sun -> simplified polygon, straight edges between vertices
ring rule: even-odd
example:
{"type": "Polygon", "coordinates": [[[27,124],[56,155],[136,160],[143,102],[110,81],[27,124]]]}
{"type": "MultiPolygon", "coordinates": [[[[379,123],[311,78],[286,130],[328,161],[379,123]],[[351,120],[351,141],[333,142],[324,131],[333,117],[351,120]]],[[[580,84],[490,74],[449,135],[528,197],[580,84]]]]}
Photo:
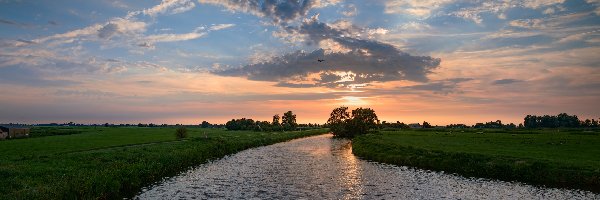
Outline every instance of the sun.
{"type": "Polygon", "coordinates": [[[342,105],[357,106],[365,105],[369,104],[365,99],[367,98],[365,97],[348,96],[344,96],[338,99],[339,100],[340,100],[342,105]]]}

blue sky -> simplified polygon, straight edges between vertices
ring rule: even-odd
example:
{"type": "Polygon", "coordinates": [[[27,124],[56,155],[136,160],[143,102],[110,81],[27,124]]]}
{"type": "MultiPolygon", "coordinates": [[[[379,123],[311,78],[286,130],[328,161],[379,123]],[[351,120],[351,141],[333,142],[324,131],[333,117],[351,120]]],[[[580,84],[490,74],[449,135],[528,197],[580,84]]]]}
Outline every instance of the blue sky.
{"type": "Polygon", "coordinates": [[[195,123],[205,120],[221,123],[231,118],[246,117],[267,120],[274,114],[292,110],[298,113],[300,122],[324,122],[332,109],[340,105],[373,107],[382,120],[412,122],[430,121],[434,124],[467,123],[501,120],[519,123],[526,114],[555,114],[565,112],[587,118],[600,116],[597,104],[600,100],[600,31],[600,0],[528,0],[518,1],[438,0],[375,0],[371,1],[311,0],[288,1],[274,0],[248,1],[239,0],[85,1],[46,1],[0,0],[0,91],[5,97],[0,99],[0,122],[51,122],[74,121],[85,123],[111,122],[116,123],[195,123]]]}

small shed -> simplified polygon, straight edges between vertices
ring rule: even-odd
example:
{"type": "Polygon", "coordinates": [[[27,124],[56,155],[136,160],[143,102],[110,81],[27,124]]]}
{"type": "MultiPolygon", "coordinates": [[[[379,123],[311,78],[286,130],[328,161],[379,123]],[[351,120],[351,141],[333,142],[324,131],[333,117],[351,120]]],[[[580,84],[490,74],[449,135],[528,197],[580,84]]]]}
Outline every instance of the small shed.
{"type": "Polygon", "coordinates": [[[30,128],[24,126],[14,125],[0,125],[0,139],[6,139],[15,138],[28,137],[30,133],[30,128]]]}

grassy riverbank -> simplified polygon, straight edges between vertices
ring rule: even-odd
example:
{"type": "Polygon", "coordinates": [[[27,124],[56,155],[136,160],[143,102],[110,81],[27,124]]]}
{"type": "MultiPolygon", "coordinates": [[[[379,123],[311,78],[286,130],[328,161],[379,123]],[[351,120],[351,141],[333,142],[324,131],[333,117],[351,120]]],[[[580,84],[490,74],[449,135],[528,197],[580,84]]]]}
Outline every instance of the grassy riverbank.
{"type": "MultiPolygon", "coordinates": [[[[138,192],[141,188],[168,176],[171,176],[211,159],[219,158],[248,148],[272,144],[292,139],[325,133],[325,129],[318,130],[275,133],[240,131],[226,131],[219,129],[188,128],[189,138],[178,140],[174,137],[175,128],[139,128],[135,127],[119,128],[89,128],[72,128],[72,132],[77,134],[48,136],[33,138],[0,141],[0,199],[113,199],[130,196],[138,192]]],[[[32,134],[36,131],[45,132],[33,129],[32,134]]]]}
{"type": "Polygon", "coordinates": [[[381,162],[459,174],[469,177],[478,177],[491,178],[508,181],[518,181],[538,185],[582,189],[600,193],[600,132],[596,131],[570,130],[555,130],[514,131],[492,130],[460,132],[462,131],[439,130],[383,131],[379,133],[359,136],[353,139],[353,153],[363,158],[381,162]]]}

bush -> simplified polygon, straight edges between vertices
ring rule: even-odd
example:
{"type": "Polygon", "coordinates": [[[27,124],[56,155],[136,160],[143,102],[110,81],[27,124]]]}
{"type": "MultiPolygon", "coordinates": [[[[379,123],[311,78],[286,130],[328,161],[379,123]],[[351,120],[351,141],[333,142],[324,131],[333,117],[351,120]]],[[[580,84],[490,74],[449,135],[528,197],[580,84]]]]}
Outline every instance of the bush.
{"type": "Polygon", "coordinates": [[[187,138],[188,136],[187,129],[184,127],[180,127],[176,129],[175,134],[176,138],[179,139],[187,138]]]}

